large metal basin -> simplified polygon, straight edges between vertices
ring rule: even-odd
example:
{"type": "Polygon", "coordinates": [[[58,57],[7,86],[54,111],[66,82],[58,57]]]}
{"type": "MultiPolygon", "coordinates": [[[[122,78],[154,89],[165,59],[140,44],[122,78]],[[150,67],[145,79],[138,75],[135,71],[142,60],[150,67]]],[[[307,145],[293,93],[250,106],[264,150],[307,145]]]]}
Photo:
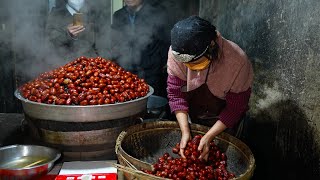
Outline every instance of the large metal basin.
{"type": "Polygon", "coordinates": [[[99,105],[78,106],[74,105],[56,105],[41,103],[30,101],[22,97],[18,90],[15,91],[15,96],[22,102],[24,113],[33,118],[44,120],[49,120],[67,122],[95,122],[108,120],[119,119],[132,116],[140,113],[146,111],[147,105],[147,100],[149,96],[153,94],[154,90],[150,85],[149,88],[149,92],[146,96],[126,102],[113,104],[99,105]]]}
{"type": "Polygon", "coordinates": [[[55,161],[59,159],[61,155],[57,150],[50,148],[42,146],[30,145],[10,145],[12,146],[7,146],[0,148],[0,179],[35,179],[38,177],[47,173],[51,170],[53,166],[55,161]]]}

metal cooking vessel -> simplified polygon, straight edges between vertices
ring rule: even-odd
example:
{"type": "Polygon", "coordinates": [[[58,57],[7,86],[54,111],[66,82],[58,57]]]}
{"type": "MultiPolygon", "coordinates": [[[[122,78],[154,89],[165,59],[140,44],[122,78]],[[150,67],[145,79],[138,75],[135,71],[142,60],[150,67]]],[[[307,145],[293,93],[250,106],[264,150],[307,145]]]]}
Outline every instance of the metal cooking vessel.
{"type": "Polygon", "coordinates": [[[0,179],[33,179],[39,176],[43,175],[47,173],[51,170],[53,166],[55,161],[59,159],[61,155],[57,150],[50,148],[42,146],[30,145],[10,145],[12,146],[7,146],[0,148],[0,179]]]}
{"type": "Polygon", "coordinates": [[[153,94],[154,90],[150,85],[149,87],[149,91],[147,95],[143,97],[129,101],[121,103],[101,105],[93,105],[83,106],[69,105],[71,106],[63,105],[56,105],[41,103],[30,101],[21,96],[20,92],[17,89],[14,94],[20,100],[21,100],[24,111],[28,116],[38,119],[47,120],[61,121],[66,122],[95,122],[115,119],[119,119],[132,116],[142,112],[146,111],[148,97],[153,94]]]}
{"type": "Polygon", "coordinates": [[[167,116],[169,113],[168,104],[168,100],[165,98],[160,96],[152,95],[148,98],[147,105],[147,113],[143,120],[143,122],[149,122],[158,121],[167,118],[167,116]]]}
{"type": "Polygon", "coordinates": [[[149,114],[152,114],[157,116],[158,118],[160,114],[164,111],[165,111],[166,105],[168,104],[168,100],[165,98],[160,96],[152,95],[151,95],[148,100],[147,103],[147,110],[149,114]]]}

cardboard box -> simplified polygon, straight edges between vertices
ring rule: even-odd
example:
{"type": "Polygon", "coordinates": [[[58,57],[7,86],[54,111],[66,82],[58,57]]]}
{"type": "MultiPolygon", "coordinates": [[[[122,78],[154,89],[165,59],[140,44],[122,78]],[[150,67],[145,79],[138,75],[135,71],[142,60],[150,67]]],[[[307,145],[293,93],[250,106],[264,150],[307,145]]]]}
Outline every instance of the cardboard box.
{"type": "Polygon", "coordinates": [[[117,180],[117,169],[111,165],[117,161],[113,161],[109,160],[111,161],[82,161],[64,162],[58,176],[56,176],[55,180],[117,180]]]}

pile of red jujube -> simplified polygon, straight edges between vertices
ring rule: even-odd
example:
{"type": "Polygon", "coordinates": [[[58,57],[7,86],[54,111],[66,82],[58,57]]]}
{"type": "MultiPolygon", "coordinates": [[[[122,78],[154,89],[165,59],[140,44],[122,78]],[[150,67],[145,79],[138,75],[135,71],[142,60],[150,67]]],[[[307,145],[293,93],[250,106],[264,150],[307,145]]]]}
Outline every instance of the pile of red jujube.
{"type": "Polygon", "coordinates": [[[176,146],[172,148],[172,152],[179,155],[179,158],[175,158],[170,156],[168,152],[164,153],[162,157],[159,158],[157,163],[153,164],[154,169],[153,171],[147,170],[142,170],[146,173],[165,178],[168,178],[176,180],[226,180],[235,178],[234,174],[227,171],[226,167],[227,165],[227,158],[225,154],[221,152],[214,142],[210,142],[210,147],[208,159],[207,161],[199,159],[200,153],[197,149],[201,139],[203,135],[196,135],[193,139],[189,141],[184,151],[185,158],[180,157],[180,143],[176,144],[176,146]]]}
{"type": "Polygon", "coordinates": [[[92,58],[80,57],[63,66],[48,72],[43,73],[33,80],[21,86],[19,89],[23,97],[31,101],[42,103],[60,105],[92,105],[111,104],[128,101],[141,97],[146,96],[149,91],[149,87],[145,80],[137,77],[137,75],[125,70],[114,62],[100,57],[92,58]]]}

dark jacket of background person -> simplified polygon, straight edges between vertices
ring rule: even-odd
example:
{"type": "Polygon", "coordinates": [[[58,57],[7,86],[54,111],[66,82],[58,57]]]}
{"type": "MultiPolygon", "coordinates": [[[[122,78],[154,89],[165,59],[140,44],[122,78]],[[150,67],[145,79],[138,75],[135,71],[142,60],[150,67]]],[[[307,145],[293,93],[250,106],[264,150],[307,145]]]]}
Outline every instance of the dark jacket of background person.
{"type": "Polygon", "coordinates": [[[54,54],[58,56],[61,60],[66,63],[78,57],[82,56],[93,57],[97,56],[95,48],[96,26],[96,17],[96,12],[92,10],[88,4],[85,4],[81,11],[83,14],[83,18],[85,30],[76,37],[71,37],[67,30],[67,26],[73,23],[73,16],[69,12],[64,3],[52,9],[48,17],[46,24],[46,37],[48,40],[54,54]]]}
{"type": "Polygon", "coordinates": [[[129,14],[133,15],[126,6],[114,13],[113,18],[111,41],[111,49],[112,59],[116,60],[119,65],[133,73],[137,74],[140,78],[144,78],[147,82],[150,85],[154,88],[155,92],[154,94],[166,97],[166,76],[167,78],[166,70],[167,54],[170,43],[169,42],[169,31],[170,27],[166,24],[168,21],[165,11],[162,9],[157,8],[145,3],[139,11],[135,13],[134,21],[130,21],[129,14]]]}

